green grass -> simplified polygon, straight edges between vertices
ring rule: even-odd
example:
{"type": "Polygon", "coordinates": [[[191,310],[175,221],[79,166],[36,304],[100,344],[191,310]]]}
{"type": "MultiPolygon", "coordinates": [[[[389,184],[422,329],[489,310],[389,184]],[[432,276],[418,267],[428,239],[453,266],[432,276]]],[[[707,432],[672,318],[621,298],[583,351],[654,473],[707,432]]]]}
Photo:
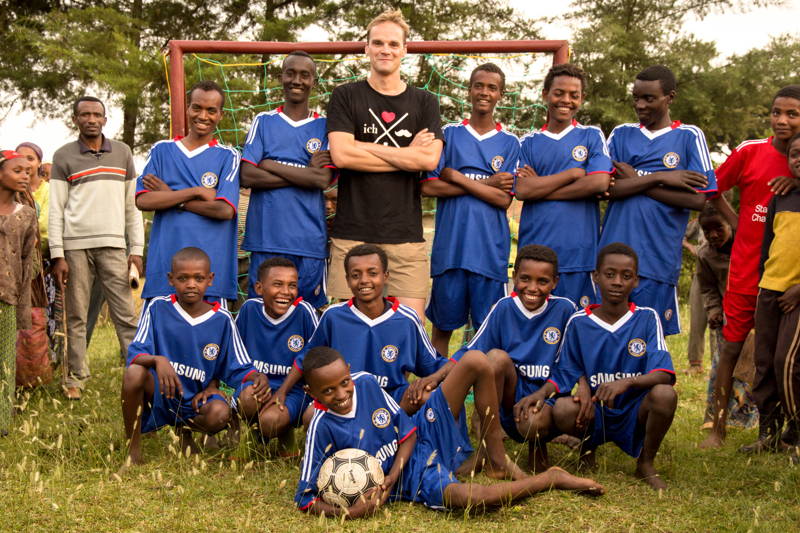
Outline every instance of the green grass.
{"type": "MultiPolygon", "coordinates": [[[[98,329],[91,351],[92,378],[83,400],[69,403],[63,400],[55,384],[22,395],[14,431],[0,442],[0,505],[4,511],[0,531],[25,531],[235,531],[420,531],[441,533],[468,529],[492,531],[795,531],[800,521],[800,468],[791,466],[786,455],[768,455],[748,458],[735,453],[738,446],[753,439],[755,431],[730,430],[729,441],[721,451],[703,453],[695,447],[703,437],[700,427],[705,399],[705,378],[679,375],[677,386],[680,398],[677,416],[656,462],[671,489],[659,496],[632,478],[634,461],[609,444],[598,451],[599,471],[593,476],[607,487],[608,494],[596,500],[561,492],[547,493],[498,511],[470,518],[459,512],[441,513],[406,503],[389,505],[379,516],[352,524],[308,516],[295,510],[292,500],[299,472],[299,461],[274,458],[255,448],[245,437],[237,449],[189,458],[179,457],[171,431],[163,430],[145,439],[144,451],[148,464],[131,469],[122,479],[113,476],[125,460],[119,399],[122,370],[113,330],[106,324],[98,329]]],[[[686,337],[680,336],[668,339],[678,372],[686,367],[686,337]]],[[[574,472],[576,453],[550,445],[552,462],[574,472]]],[[[527,449],[509,442],[508,453],[524,462],[527,449]]]]}

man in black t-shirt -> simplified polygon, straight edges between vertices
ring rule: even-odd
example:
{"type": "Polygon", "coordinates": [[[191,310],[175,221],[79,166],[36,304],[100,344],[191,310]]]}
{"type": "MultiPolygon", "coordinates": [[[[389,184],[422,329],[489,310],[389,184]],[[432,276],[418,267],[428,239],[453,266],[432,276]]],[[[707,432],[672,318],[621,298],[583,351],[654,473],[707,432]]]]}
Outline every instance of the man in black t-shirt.
{"type": "Polygon", "coordinates": [[[334,164],[340,169],[337,211],[331,229],[331,262],[328,283],[328,293],[336,298],[349,298],[351,294],[344,276],[343,259],[349,248],[364,242],[381,245],[388,253],[391,276],[388,283],[388,293],[415,310],[420,319],[424,321],[424,304],[428,294],[429,264],[422,229],[420,190],[421,172],[433,171],[438,163],[443,145],[438,102],[432,94],[407,85],[400,77],[400,63],[405,54],[409,28],[399,11],[386,11],[368,25],[365,52],[370,60],[370,72],[367,79],[337,87],[332,94],[327,114],[330,149],[334,164]]]}

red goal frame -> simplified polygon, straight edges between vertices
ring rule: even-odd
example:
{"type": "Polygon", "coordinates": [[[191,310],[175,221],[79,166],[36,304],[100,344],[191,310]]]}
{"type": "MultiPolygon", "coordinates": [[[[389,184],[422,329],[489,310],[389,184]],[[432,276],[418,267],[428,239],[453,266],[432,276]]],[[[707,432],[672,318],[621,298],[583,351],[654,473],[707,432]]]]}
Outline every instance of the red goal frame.
{"type": "MultiPolygon", "coordinates": [[[[170,108],[172,128],[172,135],[186,135],[184,54],[190,53],[271,54],[286,54],[295,50],[303,50],[311,54],[354,54],[363,53],[366,43],[361,41],[315,42],[227,41],[192,40],[170,40],[168,44],[170,87],[170,108]]],[[[567,40],[500,40],[496,41],[410,41],[407,45],[408,53],[473,53],[477,54],[492,53],[523,53],[527,52],[552,53],[554,65],[568,62],[569,56],[569,45],[567,40]]]]}

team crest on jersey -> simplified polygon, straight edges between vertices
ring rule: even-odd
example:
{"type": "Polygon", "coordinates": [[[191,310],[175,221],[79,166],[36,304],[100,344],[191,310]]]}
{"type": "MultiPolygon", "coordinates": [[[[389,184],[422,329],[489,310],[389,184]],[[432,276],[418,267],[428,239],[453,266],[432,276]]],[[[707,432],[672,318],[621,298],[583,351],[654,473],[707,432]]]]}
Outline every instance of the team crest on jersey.
{"type": "Polygon", "coordinates": [[[498,155],[493,157],[490,164],[491,164],[491,168],[496,172],[501,168],[504,162],[504,158],[502,156],[498,155]]]}
{"type": "Polygon", "coordinates": [[[666,321],[670,321],[673,316],[673,311],[672,309],[668,309],[664,311],[664,317],[666,321]]]}
{"type": "Polygon", "coordinates": [[[381,356],[384,361],[390,363],[394,362],[397,358],[399,353],[399,349],[393,345],[385,345],[381,350],[381,356]]]}
{"type": "Polygon", "coordinates": [[[313,154],[320,150],[322,143],[321,139],[316,138],[312,138],[307,141],[306,145],[306,149],[309,153],[313,154]]]}
{"type": "Polygon", "coordinates": [[[590,304],[590,299],[588,295],[584,295],[580,297],[579,302],[580,306],[583,308],[588,307],[590,304]]]}
{"type": "Polygon", "coordinates": [[[433,423],[436,421],[436,414],[434,410],[430,407],[428,407],[425,413],[425,417],[428,422],[433,423]]]}
{"type": "Polygon", "coordinates": [[[588,148],[582,145],[578,145],[573,148],[572,152],[572,156],[574,160],[581,162],[586,160],[588,156],[588,148]]]}
{"type": "Polygon", "coordinates": [[[374,426],[381,429],[387,427],[391,421],[391,417],[389,411],[384,408],[378,408],[373,412],[372,417],[372,422],[374,426]]]}
{"type": "Polygon", "coordinates": [[[628,344],[628,350],[630,355],[634,357],[640,357],[646,353],[646,343],[643,339],[639,338],[635,338],[630,340],[628,344]]]}
{"type": "Polygon", "coordinates": [[[668,168],[676,168],[680,161],[680,157],[677,153],[673,152],[668,152],[670,153],[665,154],[662,161],[664,165],[668,168]]]}
{"type": "Polygon", "coordinates": [[[202,185],[207,188],[215,188],[218,183],[218,176],[212,172],[206,172],[201,176],[200,180],[202,185]]]}
{"type": "Polygon", "coordinates": [[[559,329],[555,327],[549,327],[544,330],[543,335],[543,340],[547,343],[552,345],[558,343],[561,337],[561,333],[559,329]]]}
{"type": "Polygon", "coordinates": [[[219,354],[219,345],[212,343],[208,343],[210,344],[205,345],[202,351],[202,355],[206,360],[211,361],[215,360],[219,354]]]}
{"type": "Polygon", "coordinates": [[[302,336],[296,334],[289,337],[287,344],[288,348],[293,352],[299,352],[303,348],[304,344],[304,340],[302,336]]]}

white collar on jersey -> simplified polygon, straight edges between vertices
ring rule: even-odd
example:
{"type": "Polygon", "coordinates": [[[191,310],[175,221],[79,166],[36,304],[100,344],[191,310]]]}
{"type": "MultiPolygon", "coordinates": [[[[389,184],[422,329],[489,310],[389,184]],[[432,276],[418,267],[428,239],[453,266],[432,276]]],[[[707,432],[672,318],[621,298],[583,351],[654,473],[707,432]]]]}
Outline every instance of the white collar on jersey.
{"type": "Polygon", "coordinates": [[[577,122],[573,121],[574,122],[565,128],[565,129],[558,133],[554,133],[546,129],[542,129],[541,133],[550,138],[557,141],[563,139],[567,135],[574,129],[577,122]]]}
{"type": "Polygon", "coordinates": [[[354,419],[356,415],[357,411],[357,388],[354,383],[353,395],[352,400],[352,407],[350,411],[345,414],[341,414],[337,413],[330,409],[327,410],[326,413],[342,418],[350,419],[354,419]]]}
{"type": "Polygon", "coordinates": [[[192,326],[195,326],[203,323],[213,317],[219,308],[218,305],[213,305],[212,309],[197,317],[193,317],[187,313],[177,301],[174,295],[172,295],[172,305],[183,319],[192,326]]]}
{"type": "Polygon", "coordinates": [[[309,111],[309,116],[306,118],[299,121],[295,121],[283,112],[283,105],[276,109],[278,115],[283,119],[290,125],[294,127],[299,127],[313,121],[320,116],[314,111],[309,111]]]}
{"type": "Polygon", "coordinates": [[[461,124],[465,126],[466,131],[472,135],[476,140],[481,141],[488,139],[494,136],[499,133],[502,129],[501,123],[496,123],[495,128],[489,131],[482,135],[477,132],[470,124],[468,119],[464,119],[461,124]]]}
{"type": "Polygon", "coordinates": [[[178,147],[184,155],[188,158],[192,158],[199,155],[209,148],[218,144],[218,140],[214,139],[208,143],[198,147],[193,150],[189,150],[182,141],[183,136],[176,136],[173,140],[178,147]]]}
{"type": "Polygon", "coordinates": [[[276,326],[280,324],[291,316],[299,304],[301,297],[296,299],[284,315],[276,319],[270,316],[266,311],[263,304],[263,299],[259,299],[261,302],[260,308],[263,316],[267,321],[276,326]]]}
{"type": "Polygon", "coordinates": [[[612,333],[614,333],[626,324],[633,317],[636,307],[631,301],[628,311],[612,324],[610,324],[601,319],[591,311],[591,307],[586,308],[587,316],[591,320],[604,329],[612,333]]]}
{"type": "Polygon", "coordinates": [[[359,310],[354,303],[354,299],[349,300],[346,305],[348,306],[353,313],[370,327],[376,326],[384,322],[392,317],[399,306],[399,302],[387,298],[392,304],[392,306],[379,316],[374,319],[371,319],[359,310]]]}
{"type": "Polygon", "coordinates": [[[679,120],[675,120],[668,126],[659,130],[651,131],[640,124],[639,129],[648,139],[652,140],[669,132],[678,128],[681,124],[679,120]]]}
{"type": "Polygon", "coordinates": [[[520,300],[519,295],[515,292],[511,292],[512,299],[516,306],[519,310],[527,319],[531,319],[535,317],[544,313],[547,308],[549,304],[549,297],[539,308],[534,311],[529,311],[520,300]]]}

